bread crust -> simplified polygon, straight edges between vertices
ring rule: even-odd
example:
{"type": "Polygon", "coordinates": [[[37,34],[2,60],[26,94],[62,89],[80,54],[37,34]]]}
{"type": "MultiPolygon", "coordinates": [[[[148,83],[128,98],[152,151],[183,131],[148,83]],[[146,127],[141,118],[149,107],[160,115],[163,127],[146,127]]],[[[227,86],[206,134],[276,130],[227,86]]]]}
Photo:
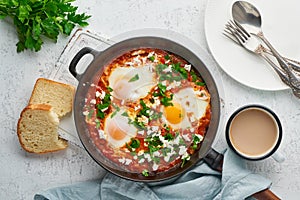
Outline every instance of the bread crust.
{"type": "MultiPolygon", "coordinates": [[[[44,98],[46,97],[40,97],[49,91],[42,91],[44,92],[38,91],[39,86],[40,87],[44,87],[40,85],[44,84],[48,86],[44,86],[46,87],[56,87],[57,89],[62,88],[66,89],[67,90],[67,94],[65,94],[70,96],[71,97],[67,98],[63,95],[64,94],[60,95],[60,99],[63,99],[64,97],[67,102],[64,106],[67,110],[63,113],[59,113],[57,110],[56,113],[60,118],[64,116],[68,113],[72,111],[73,101],[75,93],[75,87],[71,85],[63,83],[48,79],[44,78],[38,78],[33,88],[32,93],[30,97],[28,105],[29,104],[45,104],[50,105],[53,107],[52,103],[45,99],[44,98]]],[[[59,99],[55,99],[58,101],[59,99]]],[[[55,107],[54,110],[55,112],[55,107]]]]}
{"type": "Polygon", "coordinates": [[[27,148],[26,144],[22,141],[22,134],[26,134],[27,133],[22,133],[20,129],[21,123],[23,119],[25,113],[30,110],[39,110],[48,112],[52,112],[52,108],[50,105],[44,104],[33,104],[26,106],[21,112],[20,117],[18,121],[17,128],[17,133],[20,144],[22,148],[26,151],[30,153],[44,154],[45,153],[53,152],[65,149],[68,147],[68,143],[67,140],[65,140],[59,137],[58,132],[57,134],[59,138],[58,140],[62,142],[63,145],[59,147],[58,145],[56,149],[41,151],[39,151],[39,152],[31,150],[32,149],[27,148]]]}

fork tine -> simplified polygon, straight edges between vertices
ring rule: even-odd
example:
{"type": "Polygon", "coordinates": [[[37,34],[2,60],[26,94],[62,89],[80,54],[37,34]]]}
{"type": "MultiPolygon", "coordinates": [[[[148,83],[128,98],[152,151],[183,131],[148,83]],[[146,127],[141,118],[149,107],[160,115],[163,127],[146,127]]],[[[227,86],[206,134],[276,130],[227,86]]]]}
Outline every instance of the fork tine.
{"type": "Polygon", "coordinates": [[[233,20],[233,23],[238,27],[240,27],[238,28],[242,31],[249,37],[251,36],[249,32],[248,34],[248,30],[247,32],[242,25],[238,22],[235,20],[233,20]]]}
{"type": "Polygon", "coordinates": [[[239,25],[238,27],[234,22],[235,21],[230,20],[228,23],[232,26],[235,31],[239,33],[240,37],[241,36],[246,40],[251,36],[246,34],[248,33],[244,31],[246,30],[242,30],[239,25]]]}
{"type": "Polygon", "coordinates": [[[242,37],[240,33],[234,28],[236,27],[233,27],[233,25],[229,23],[228,22],[225,26],[225,30],[224,30],[226,33],[231,35],[234,36],[237,41],[242,45],[245,41],[244,37],[242,37]]]}
{"type": "Polygon", "coordinates": [[[238,44],[240,44],[239,40],[237,40],[235,36],[229,31],[226,29],[226,26],[225,28],[222,33],[222,34],[234,42],[238,44]]]}

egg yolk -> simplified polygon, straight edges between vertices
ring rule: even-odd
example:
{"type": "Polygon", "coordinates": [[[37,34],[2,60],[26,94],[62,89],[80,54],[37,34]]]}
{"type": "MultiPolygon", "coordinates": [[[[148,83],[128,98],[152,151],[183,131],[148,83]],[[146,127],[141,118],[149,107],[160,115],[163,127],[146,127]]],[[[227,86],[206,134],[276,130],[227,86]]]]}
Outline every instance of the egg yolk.
{"type": "Polygon", "coordinates": [[[114,124],[113,122],[108,128],[109,135],[112,136],[110,137],[116,140],[121,140],[125,138],[126,137],[126,133],[121,130],[116,126],[114,124]]]}
{"type": "Polygon", "coordinates": [[[184,111],[180,104],[176,103],[173,103],[173,106],[170,106],[164,107],[164,114],[166,118],[169,122],[173,124],[177,124],[181,122],[184,116],[184,111]]]}

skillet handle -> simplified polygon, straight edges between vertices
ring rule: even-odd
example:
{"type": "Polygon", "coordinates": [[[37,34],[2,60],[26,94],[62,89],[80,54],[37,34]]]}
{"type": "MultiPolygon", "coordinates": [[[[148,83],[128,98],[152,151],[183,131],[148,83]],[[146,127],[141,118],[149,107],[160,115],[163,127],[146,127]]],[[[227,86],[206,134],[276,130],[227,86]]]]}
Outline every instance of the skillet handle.
{"type": "Polygon", "coordinates": [[[213,169],[217,171],[222,172],[223,162],[224,157],[223,154],[221,154],[212,148],[210,148],[210,149],[205,157],[203,158],[206,163],[213,169]]]}
{"type": "Polygon", "coordinates": [[[85,47],[81,49],[74,57],[71,62],[69,66],[69,70],[72,75],[79,81],[80,81],[81,77],[82,74],[79,74],[76,69],[78,63],[81,59],[81,58],[87,54],[92,54],[94,58],[95,58],[95,57],[99,52],[89,47],[85,47]]]}
{"type": "MultiPolygon", "coordinates": [[[[224,155],[211,148],[203,159],[211,168],[217,171],[222,172],[223,163],[224,155]]],[[[265,189],[254,194],[251,196],[258,200],[280,200],[280,198],[274,194],[271,190],[267,189],[265,189]]]]}

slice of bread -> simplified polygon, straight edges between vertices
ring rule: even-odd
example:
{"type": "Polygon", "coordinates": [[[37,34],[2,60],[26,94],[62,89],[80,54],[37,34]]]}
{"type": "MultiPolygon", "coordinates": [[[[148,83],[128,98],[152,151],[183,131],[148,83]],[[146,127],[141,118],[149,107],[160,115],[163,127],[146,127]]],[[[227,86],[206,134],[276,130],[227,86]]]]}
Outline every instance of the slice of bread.
{"type": "Polygon", "coordinates": [[[60,118],[66,115],[67,113],[71,112],[72,108],[73,100],[75,92],[75,88],[73,86],[66,84],[47,79],[43,78],[39,78],[36,82],[30,99],[28,104],[45,104],[53,106],[53,110],[58,116],[60,118]]]}
{"type": "Polygon", "coordinates": [[[43,104],[35,104],[33,105],[28,105],[21,113],[18,123],[17,128],[17,132],[20,143],[23,148],[27,151],[33,153],[44,153],[56,151],[64,149],[68,147],[68,142],[65,140],[59,137],[58,132],[59,119],[57,114],[53,110],[51,106],[43,104]]]}

